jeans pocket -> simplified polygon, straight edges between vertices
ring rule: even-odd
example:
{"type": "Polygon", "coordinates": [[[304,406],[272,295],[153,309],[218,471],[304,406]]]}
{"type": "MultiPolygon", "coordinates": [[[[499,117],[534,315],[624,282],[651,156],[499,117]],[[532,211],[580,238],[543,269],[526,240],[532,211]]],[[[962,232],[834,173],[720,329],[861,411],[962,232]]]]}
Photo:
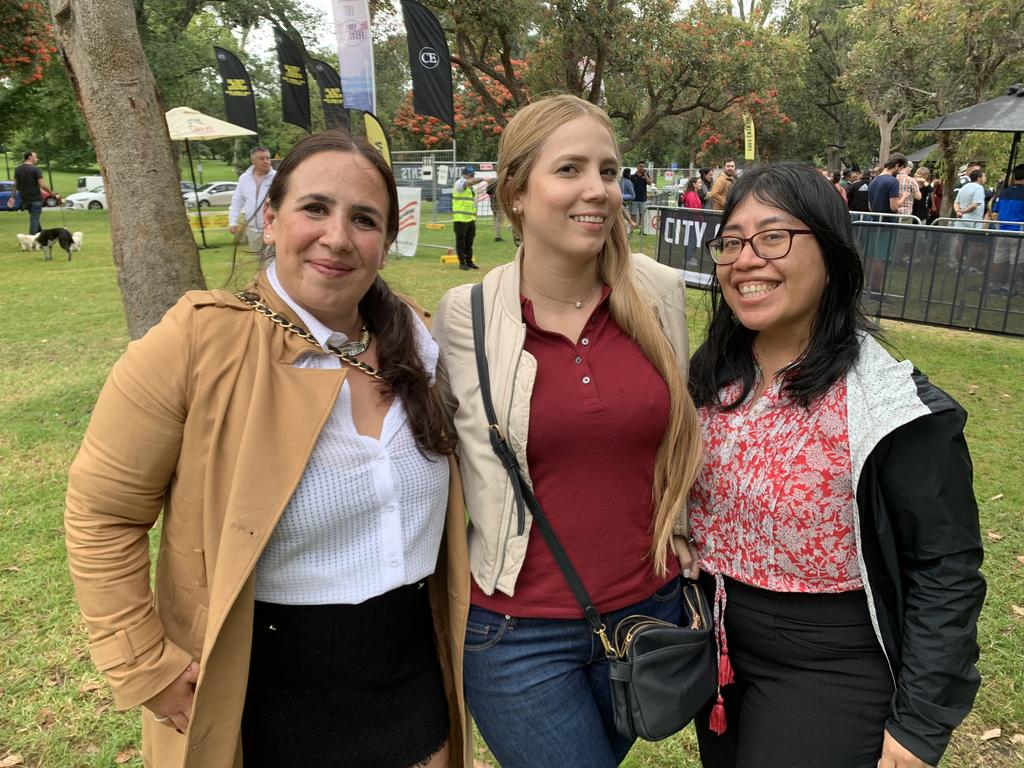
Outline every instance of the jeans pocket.
{"type": "Polygon", "coordinates": [[[680,593],[682,584],[680,578],[677,577],[669,581],[655,592],[650,598],[656,602],[668,602],[677,599],[680,593]]]}
{"type": "Polygon", "coordinates": [[[511,620],[506,616],[473,606],[471,606],[467,622],[464,649],[468,651],[475,651],[486,650],[499,642],[504,635],[511,620]]]}

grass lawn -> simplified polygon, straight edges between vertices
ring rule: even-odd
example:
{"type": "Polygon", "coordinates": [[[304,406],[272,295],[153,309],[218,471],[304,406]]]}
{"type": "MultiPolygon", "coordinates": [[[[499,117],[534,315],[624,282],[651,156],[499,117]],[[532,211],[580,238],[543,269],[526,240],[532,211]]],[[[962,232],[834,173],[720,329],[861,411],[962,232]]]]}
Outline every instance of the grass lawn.
{"type": "MultiPolygon", "coordinates": [[[[86,655],[86,635],[75,604],[64,553],[62,522],[66,470],[76,451],[101,383],[128,340],[114,273],[107,211],[67,213],[45,210],[43,227],[64,226],[85,232],[83,249],[70,263],[58,259],[44,264],[39,253],[19,251],[14,233],[27,231],[27,214],[0,213],[0,527],[0,765],[18,765],[5,757],[19,754],[25,766],[76,768],[83,766],[139,765],[139,712],[115,713],[108,689],[86,655]]],[[[956,734],[942,766],[1024,766],[1024,745],[1011,743],[1014,735],[1024,732],[1024,571],[1024,341],[887,322],[885,331],[896,347],[969,409],[968,437],[975,462],[975,489],[981,510],[989,593],[980,628],[984,682],[974,711],[956,734]],[[991,728],[1001,728],[1000,736],[985,738],[991,728]]],[[[421,248],[417,258],[393,260],[384,273],[393,286],[432,310],[445,289],[478,277],[513,256],[511,237],[495,243],[488,219],[478,224],[477,249],[481,272],[467,273],[439,262],[443,249],[421,248]]],[[[699,765],[691,727],[668,741],[636,746],[625,764],[634,768],[694,768],[699,765]]],[[[209,230],[202,261],[210,286],[223,284],[232,252],[226,230],[209,230]]],[[[696,345],[704,319],[705,293],[691,292],[691,337],[696,345]]],[[[421,230],[421,245],[452,245],[451,226],[443,230],[421,230]]],[[[655,238],[634,236],[634,246],[653,254],[655,238]]],[[[72,192],[75,174],[66,174],[70,189],[53,174],[59,192],[72,192]]],[[[210,161],[204,162],[204,178],[210,180],[210,161]]]]}

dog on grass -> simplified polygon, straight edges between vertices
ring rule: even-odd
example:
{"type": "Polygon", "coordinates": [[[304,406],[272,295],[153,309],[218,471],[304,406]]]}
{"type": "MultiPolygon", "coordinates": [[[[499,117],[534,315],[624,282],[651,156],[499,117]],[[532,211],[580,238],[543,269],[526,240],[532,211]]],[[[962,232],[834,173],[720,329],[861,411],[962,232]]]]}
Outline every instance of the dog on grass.
{"type": "Polygon", "coordinates": [[[71,261],[71,253],[76,250],[80,251],[83,234],[80,230],[73,233],[64,228],[54,228],[43,230],[35,236],[35,244],[45,252],[44,260],[52,260],[52,248],[55,243],[67,253],[67,260],[71,261]]]}
{"type": "Polygon", "coordinates": [[[16,235],[22,251],[40,250],[40,247],[36,240],[36,236],[18,233],[16,235]]]}

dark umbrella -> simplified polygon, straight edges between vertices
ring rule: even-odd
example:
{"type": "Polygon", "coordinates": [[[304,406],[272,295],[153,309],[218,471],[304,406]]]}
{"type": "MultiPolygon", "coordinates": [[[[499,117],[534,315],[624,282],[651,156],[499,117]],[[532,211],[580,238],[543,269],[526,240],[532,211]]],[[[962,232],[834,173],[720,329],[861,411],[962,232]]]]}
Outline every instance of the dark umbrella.
{"type": "Polygon", "coordinates": [[[1014,134],[1006,174],[1005,184],[1009,185],[1010,175],[1015,163],[1021,135],[1024,130],[1024,83],[1019,83],[1009,87],[1005,95],[954,112],[925,122],[912,127],[911,130],[928,131],[971,131],[1006,132],[1014,134]]]}
{"type": "Polygon", "coordinates": [[[939,146],[936,142],[926,147],[913,153],[907,155],[907,159],[915,164],[923,162],[938,150],[939,146]]]}

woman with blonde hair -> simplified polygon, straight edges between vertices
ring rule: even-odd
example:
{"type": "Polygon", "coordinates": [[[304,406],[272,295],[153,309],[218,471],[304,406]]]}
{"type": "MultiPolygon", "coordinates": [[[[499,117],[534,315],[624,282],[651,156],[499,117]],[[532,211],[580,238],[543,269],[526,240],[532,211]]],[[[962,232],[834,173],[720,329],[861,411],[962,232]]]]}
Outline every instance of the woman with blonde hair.
{"type": "MultiPolygon", "coordinates": [[[[684,502],[700,461],[699,427],[686,387],[687,335],[684,313],[685,288],[677,272],[629,251],[618,180],[619,155],[610,120],[602,110],[578,98],[560,94],[522,108],[506,127],[499,147],[498,197],[522,243],[514,261],[487,274],[482,284],[485,349],[497,425],[609,631],[626,615],[641,613],[676,622],[681,615],[680,580],[692,564],[684,502]]],[[[472,582],[464,667],[467,700],[482,734],[503,768],[564,765],[600,768],[618,765],[632,744],[614,728],[606,657],[505,467],[492,450],[476,364],[470,285],[449,290],[440,304],[434,332],[441,348],[438,380],[457,433],[460,470],[466,491],[472,582]]]]}

